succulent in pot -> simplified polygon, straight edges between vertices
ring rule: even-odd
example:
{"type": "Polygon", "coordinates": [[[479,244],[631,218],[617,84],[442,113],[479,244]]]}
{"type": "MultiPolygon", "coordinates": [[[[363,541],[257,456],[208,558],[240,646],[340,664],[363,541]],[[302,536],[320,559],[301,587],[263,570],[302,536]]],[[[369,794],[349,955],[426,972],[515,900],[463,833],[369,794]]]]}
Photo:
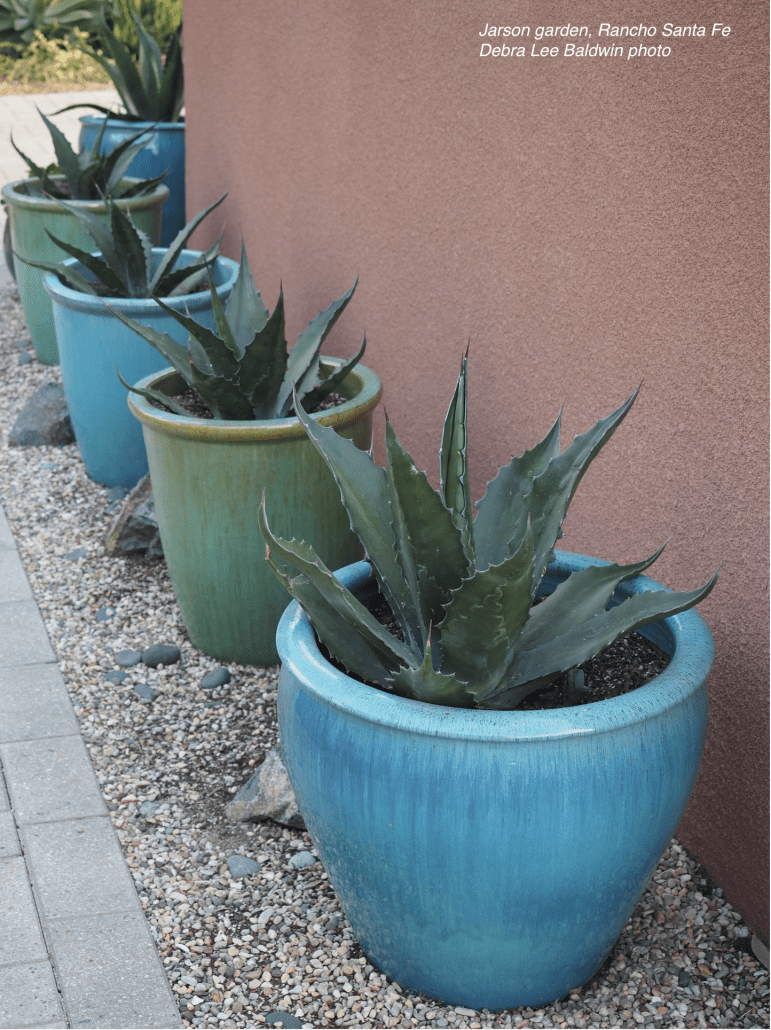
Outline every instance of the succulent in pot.
{"type": "Polygon", "coordinates": [[[168,187],[161,182],[162,176],[142,180],[127,176],[127,169],[144,145],[140,138],[142,133],[133,133],[109,154],[100,154],[98,140],[91,147],[81,146],[77,154],[62,134],[46,117],[42,116],[50,131],[58,163],[42,168],[27,157],[31,178],[7,184],[1,190],[7,208],[10,230],[10,245],[15,256],[14,270],[31,338],[39,359],[46,364],[58,364],[58,353],[50,298],[43,287],[44,269],[34,267],[35,263],[58,260],[60,252],[47,233],[76,246],[89,247],[90,237],[79,221],[59,201],[64,200],[96,217],[107,218],[106,198],[112,200],[124,211],[130,211],[133,221],[155,244],[160,239],[162,206],[169,195],[168,187]]]}
{"type": "Polygon", "coordinates": [[[250,664],[272,664],[276,660],[275,629],[285,605],[285,593],[262,561],[262,539],[254,516],[264,485],[270,482],[280,501],[279,521],[288,532],[307,534],[313,525],[323,537],[321,546],[330,562],[344,564],[362,555],[330,475],[292,411],[294,382],[316,419],[365,449],[370,446],[372,412],[382,392],[377,376],[359,363],[365,343],[351,360],[323,356],[320,349],[353,295],[356,284],[313,319],[288,350],[282,290],[271,314],[255,285],[243,245],[238,278],[226,305],[211,297],[217,326],[211,331],[158,298],[155,303],[189,333],[187,346],[123,316],[122,321],[158,349],[174,369],[129,385],[129,406],[143,427],[164,554],[188,632],[194,645],[216,658],[250,664]],[[184,396],[191,391],[196,399],[192,407],[184,396]]]}
{"type": "Polygon", "coordinates": [[[114,373],[117,365],[133,382],[164,367],[165,358],[117,319],[111,308],[177,337],[181,347],[186,333],[152,298],[161,293],[169,304],[214,327],[211,293],[222,303],[230,293],[238,270],[235,262],[217,256],[218,243],[204,253],[184,248],[188,238],[205,217],[223,201],[224,197],[211,204],[188,223],[169,248],[153,248],[151,241],[113,200],[105,199],[108,224],[67,202],[59,201],[86,230],[99,250],[93,254],[49,234],[52,241],[72,257],[59,263],[37,262],[35,266],[48,272],[44,284],[52,300],[63,382],[73,428],[88,475],[105,485],[131,487],[147,472],[147,457],[141,428],[128,410],[124,391],[114,373]]]}
{"type": "MultiPolygon", "coordinates": [[[[130,169],[131,174],[138,176],[164,174],[171,193],[164,206],[161,243],[168,246],[185,222],[185,138],[182,111],[184,101],[181,26],[177,28],[164,54],[135,13],[131,12],[138,41],[138,60],[102,18],[99,34],[105,54],[83,47],[109,74],[124,106],[124,110],[110,111],[98,104],[72,104],[63,110],[87,106],[110,116],[100,149],[109,151],[139,129],[147,146],[135,158],[130,169]]],[[[100,121],[95,115],[81,118],[81,144],[93,143],[100,121]]]]}
{"type": "Polygon", "coordinates": [[[466,359],[441,436],[440,490],[434,490],[386,424],[386,468],[332,436],[295,405],[299,420],[333,475],[368,559],[333,573],[305,540],[281,538],[267,522],[275,502],[269,485],[259,513],[269,567],[295,598],[278,625],[277,642],[281,666],[277,708],[282,746],[300,811],[360,946],[374,964],[403,987],[457,1005],[494,1010],[552,1002],[589,980],[609,954],[677,827],[695,782],[707,729],[706,677],[713,659],[712,636],[693,607],[712,590],[717,576],[697,590],[672,593],[642,574],[660,553],[636,564],[618,565],[553,549],[572,496],[589,464],[624,419],[637,393],[560,452],[558,421],[542,441],[498,471],[472,517],[466,450],[466,359]],[[587,704],[576,674],[569,678],[561,707],[538,708],[537,691],[634,627],[670,655],[670,665],[646,684],[610,699],[587,704]],[[385,598],[397,630],[392,634],[374,614],[385,598]]]}
{"type": "Polygon", "coordinates": [[[309,543],[279,539],[270,531],[264,500],[259,513],[271,569],[308,613],[322,641],[349,671],[396,694],[435,704],[493,709],[515,708],[528,695],[578,667],[620,637],[652,621],[685,611],[706,597],[717,581],[717,573],[703,588],[679,593],[649,591],[608,607],[618,584],[649,569],[664,548],[637,564],[590,567],[572,576],[539,605],[534,604],[571,500],[587,468],[628,412],[638,393],[560,452],[560,417],[542,442],[501,468],[477,506],[476,520],[471,507],[466,450],[467,365],[465,358],[444,426],[440,456],[440,488],[437,492],[398,441],[389,421],[386,425],[386,469],[309,419],[296,401],[298,418],[335,477],[344,503],[400,631],[398,637],[386,630],[319,560],[309,543]]]}

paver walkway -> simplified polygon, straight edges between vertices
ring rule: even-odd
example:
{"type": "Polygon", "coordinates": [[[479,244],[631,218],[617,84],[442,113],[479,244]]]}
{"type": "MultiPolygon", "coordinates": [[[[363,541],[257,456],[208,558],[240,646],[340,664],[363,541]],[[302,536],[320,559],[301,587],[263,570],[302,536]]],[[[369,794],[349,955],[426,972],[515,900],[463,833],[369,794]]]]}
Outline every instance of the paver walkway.
{"type": "MultiPolygon", "coordinates": [[[[0,1028],[56,1027],[163,1028],[182,1025],[135,888],[104,803],[73,708],[8,523],[0,505],[0,1028]]],[[[68,104],[93,98],[107,107],[117,97],[111,90],[99,92],[0,97],[0,174],[3,183],[25,177],[26,167],[7,141],[11,127],[22,150],[36,161],[51,161],[50,137],[34,107],[48,114],[68,104]]],[[[56,120],[73,144],[78,137],[80,112],[69,112],[56,120]]]]}

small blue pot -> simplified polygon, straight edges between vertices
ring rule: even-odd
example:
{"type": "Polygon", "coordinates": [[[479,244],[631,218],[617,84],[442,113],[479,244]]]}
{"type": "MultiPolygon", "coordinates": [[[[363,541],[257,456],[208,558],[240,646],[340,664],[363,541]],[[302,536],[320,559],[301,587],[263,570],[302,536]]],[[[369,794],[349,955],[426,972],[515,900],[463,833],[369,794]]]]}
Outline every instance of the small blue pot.
{"type": "MultiPolygon", "coordinates": [[[[169,187],[170,195],[163,207],[163,218],[160,242],[162,246],[168,246],[186,223],[185,190],[185,150],[184,121],[172,123],[132,122],[115,119],[108,119],[100,150],[107,154],[119,144],[143,130],[148,130],[147,145],[133,160],[126,174],[142,178],[153,178],[167,172],[164,184],[169,187]]],[[[85,116],[81,118],[79,146],[92,146],[104,121],[104,116],[85,116]]],[[[144,137],[137,142],[146,142],[144,137]]]]}
{"type": "MultiPolygon", "coordinates": [[[[390,695],[340,673],[321,654],[310,622],[295,601],[286,610],[276,634],[282,666],[279,689],[279,726],[289,774],[308,829],[361,947],[374,964],[404,987],[450,1004],[493,1010],[548,1004],[591,979],[613,947],[680,821],[699,768],[707,724],[706,678],[713,660],[713,642],[706,624],[694,610],[645,626],[643,633],[674,657],[665,671],[643,687],[607,701],[559,710],[490,712],[431,705],[390,695]]],[[[604,562],[559,551],[543,582],[546,594],[573,571],[604,562]]],[[[367,562],[344,568],[337,576],[364,599],[372,590],[367,562]]],[[[618,597],[660,586],[646,577],[623,584],[618,597]]]]}
{"type": "MultiPolygon", "coordinates": [[[[102,299],[76,291],[62,284],[54,274],[46,273],[44,284],[53,301],[53,314],[64,388],[73,429],[87,473],[95,481],[110,486],[133,487],[149,468],[141,426],[131,414],[127,402],[128,391],[120,382],[116,370],[131,384],[168,366],[168,360],[111,314],[102,299]]],[[[187,343],[187,332],[151,299],[107,299],[108,303],[123,314],[169,335],[183,344],[187,343]]],[[[165,299],[165,303],[213,329],[215,325],[210,292],[201,292],[165,299]]],[[[238,263],[220,256],[211,268],[219,299],[224,303],[231,291],[238,272],[238,263]]],[[[196,251],[183,250],[177,265],[182,268],[200,254],[196,251]]],[[[87,271],[75,258],[68,258],[63,264],[73,266],[87,276],[87,271]]],[[[165,248],[153,248],[155,268],[165,252],[165,248]]]]}

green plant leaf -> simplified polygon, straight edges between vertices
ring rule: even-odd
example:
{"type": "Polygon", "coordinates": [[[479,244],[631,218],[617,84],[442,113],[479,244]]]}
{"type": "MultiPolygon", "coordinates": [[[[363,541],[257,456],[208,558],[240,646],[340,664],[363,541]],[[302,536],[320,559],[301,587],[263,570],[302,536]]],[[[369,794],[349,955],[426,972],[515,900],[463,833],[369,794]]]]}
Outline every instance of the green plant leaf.
{"type": "Polygon", "coordinates": [[[176,310],[156,296],[156,303],[169,315],[187,330],[191,338],[189,345],[189,357],[202,369],[205,363],[205,371],[232,381],[237,375],[239,368],[237,359],[225,342],[213,332],[191,317],[176,310]],[[192,345],[192,341],[197,342],[205,355],[205,362],[201,360],[197,351],[192,345]]]}
{"type": "Polygon", "coordinates": [[[148,287],[152,257],[152,244],[148,237],[133,224],[128,213],[124,213],[114,202],[106,200],[110,217],[112,240],[121,260],[119,267],[116,271],[131,298],[146,298],[151,295],[148,287]]]}
{"type": "Polygon", "coordinates": [[[488,690],[497,686],[510,663],[516,645],[530,610],[533,561],[533,536],[528,530],[518,550],[500,564],[477,570],[454,591],[439,629],[442,643],[442,668],[451,670],[469,685],[470,690],[483,696],[488,690]]]}
{"type": "MultiPolygon", "coordinates": [[[[259,525],[267,546],[266,557],[293,566],[322,594],[327,605],[333,609],[343,622],[337,626],[334,638],[321,640],[336,654],[345,641],[356,634],[383,667],[391,672],[415,659],[408,647],[381,625],[368,609],[333,574],[324,564],[311,546],[302,541],[281,539],[272,534],[267,520],[264,494],[259,512],[259,525]]],[[[314,618],[314,613],[309,611],[309,617],[314,618]]]]}
{"type": "Polygon", "coordinates": [[[180,230],[168,247],[150,282],[150,292],[155,293],[165,277],[174,267],[189,238],[206,216],[223,202],[227,195],[226,192],[217,200],[200,212],[180,230]]]}
{"type": "Polygon", "coordinates": [[[256,287],[248,262],[244,244],[242,239],[240,262],[237,279],[225,306],[225,316],[231,328],[238,350],[239,357],[243,356],[246,347],[252,340],[256,332],[264,328],[269,318],[269,314],[256,287]]]}
{"type": "Polygon", "coordinates": [[[294,409],[308,436],[332,472],[348,514],[352,530],[357,534],[372,565],[381,589],[398,620],[407,643],[415,643],[409,621],[405,614],[411,599],[397,557],[389,488],[385,470],[374,463],[370,454],[361,450],[351,441],[340,436],[330,427],[325,427],[306,414],[295,394],[294,409]]]}
{"type": "Polygon", "coordinates": [[[467,381],[467,353],[462,360],[458,381],[444,422],[440,452],[440,490],[445,505],[453,514],[453,521],[460,532],[468,560],[474,562],[474,542],[473,517],[468,476],[466,415],[468,390],[467,381]]]}
{"type": "Polygon", "coordinates": [[[79,196],[81,170],[78,157],[62,132],[38,109],[40,115],[47,127],[51,136],[58,164],[73,193],[74,198],[79,196]]]}
{"type": "Polygon", "coordinates": [[[255,418],[261,419],[281,418],[276,400],[286,372],[287,364],[283,295],[281,290],[276,306],[264,327],[256,332],[252,340],[245,348],[239,364],[238,383],[240,391],[249,402],[255,418]]]}
{"type": "Polygon", "coordinates": [[[587,621],[605,610],[619,584],[624,581],[647,570],[659,558],[665,545],[644,561],[623,566],[615,564],[592,566],[574,572],[540,603],[532,609],[529,619],[518,642],[518,649],[526,651],[546,644],[567,632],[578,624],[587,621]]]}
{"type": "Polygon", "coordinates": [[[717,572],[706,585],[696,590],[679,592],[655,590],[634,594],[618,605],[595,615],[574,625],[559,636],[529,650],[517,652],[500,689],[485,700],[508,706],[512,693],[518,689],[535,683],[536,687],[564,672],[581,664],[591,658],[616,640],[651,622],[688,610],[705,598],[712,590],[718,578],[717,572]]]}
{"type": "MultiPolygon", "coordinates": [[[[364,355],[366,348],[366,337],[364,337],[360,350],[354,357],[334,371],[322,380],[321,384],[300,398],[306,410],[314,411],[321,402],[326,397],[342,384],[364,355]]],[[[323,361],[319,373],[324,371],[323,361]]]]}
{"type": "Polygon", "coordinates": [[[408,585],[412,602],[411,608],[416,614],[414,631],[422,649],[426,646],[428,626],[441,621],[452,590],[459,588],[469,569],[460,533],[453,520],[452,514],[429,482],[425,473],[418,469],[398,440],[388,419],[386,423],[387,472],[398,558],[408,585]]]}
{"type": "MultiPolygon", "coordinates": [[[[120,282],[120,270],[122,265],[110,227],[100,218],[76,204],[61,200],[59,204],[82,224],[95,243],[95,249],[101,252],[102,257],[117,278],[117,282],[120,282]]],[[[72,253],[60,240],[56,239],[56,243],[69,253],[72,253]]]]}
{"type": "Polygon", "coordinates": [[[147,388],[140,388],[130,385],[124,380],[116,366],[116,370],[120,381],[129,391],[144,397],[149,400],[159,402],[178,415],[189,417],[190,413],[170,397],[160,391],[147,388]]]}
{"type": "Polygon", "coordinates": [[[640,387],[614,412],[599,421],[587,432],[574,438],[573,442],[557,457],[550,461],[543,473],[534,478],[530,502],[530,515],[534,541],[535,564],[533,592],[537,589],[544,572],[571,500],[590,463],[613,434],[633,404],[640,387]]]}
{"type": "Polygon", "coordinates": [[[533,477],[543,474],[550,461],[560,455],[560,414],[547,435],[533,448],[524,452],[521,457],[513,457],[508,465],[500,468],[493,480],[487,484],[486,492],[477,505],[477,513],[474,523],[474,540],[477,568],[484,569],[487,565],[500,563],[514,550],[519,547],[527,528],[533,477]]]}
{"type": "MultiPolygon", "coordinates": [[[[74,246],[53,236],[47,229],[47,234],[52,241],[69,255],[76,258],[82,264],[91,271],[113,296],[121,298],[127,295],[122,283],[114,274],[110,268],[101,258],[74,246]]],[[[98,294],[106,292],[104,290],[100,291],[95,283],[90,283],[91,288],[85,292],[98,294]]],[[[65,275],[65,269],[63,265],[55,265],[58,274],[65,275]]],[[[72,271],[68,267],[67,272],[72,271]]],[[[41,263],[38,267],[43,267],[41,263]]]]}
{"type": "Polygon", "coordinates": [[[320,384],[321,380],[318,374],[319,352],[324,341],[349,302],[356,288],[358,281],[358,274],[353,285],[346,293],[313,319],[301,334],[289,353],[285,378],[277,399],[278,417],[285,417],[292,405],[292,395],[295,384],[301,396],[320,384]]]}
{"type": "Polygon", "coordinates": [[[150,326],[146,326],[134,319],[125,316],[115,308],[105,302],[105,305],[111,313],[128,327],[137,333],[160,352],[163,356],[183,378],[189,386],[194,387],[189,352],[185,347],[166,333],[162,333],[150,326]]]}
{"type": "Polygon", "coordinates": [[[404,667],[392,676],[391,683],[395,693],[421,702],[456,707],[471,707],[473,699],[466,685],[453,675],[437,671],[434,667],[431,639],[426,644],[425,656],[419,668],[404,667]]]}
{"type": "MultiPolygon", "coordinates": [[[[39,261],[33,262],[27,260],[28,264],[45,271],[51,272],[57,276],[62,284],[84,293],[96,296],[100,295],[92,283],[74,269],[60,264],[39,261]]],[[[14,257],[20,260],[24,260],[14,251],[14,257]]]]}
{"type": "Polygon", "coordinates": [[[161,121],[174,123],[178,121],[184,103],[183,66],[180,33],[179,28],[174,35],[167,50],[158,100],[157,116],[161,121]]]}

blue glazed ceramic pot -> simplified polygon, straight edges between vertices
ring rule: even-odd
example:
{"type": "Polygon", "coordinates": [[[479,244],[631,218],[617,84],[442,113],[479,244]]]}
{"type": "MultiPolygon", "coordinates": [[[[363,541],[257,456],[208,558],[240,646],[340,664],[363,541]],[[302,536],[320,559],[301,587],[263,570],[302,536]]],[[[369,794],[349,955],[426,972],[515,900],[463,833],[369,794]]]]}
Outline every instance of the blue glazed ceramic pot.
{"type": "MultiPolygon", "coordinates": [[[[54,323],[59,351],[62,379],[73,429],[87,473],[94,480],[107,486],[133,487],[148,470],[148,461],[141,426],[131,414],[127,402],[128,392],[118,378],[116,367],[127,382],[133,385],[146,376],[167,367],[169,362],[144,340],[112,315],[102,299],[75,290],[61,283],[55,274],[46,273],[43,285],[52,298],[54,323]]],[[[187,341],[187,331],[150,299],[106,299],[108,303],[123,314],[171,336],[184,345],[187,341]]],[[[213,329],[215,324],[209,288],[202,292],[165,299],[167,304],[213,329]]],[[[224,303],[231,291],[238,272],[238,263],[220,256],[211,268],[219,299],[224,303]]],[[[183,250],[177,266],[182,268],[200,254],[196,251],[183,250]]],[[[90,274],[74,257],[61,263],[75,267],[83,274],[90,274]]],[[[165,252],[165,248],[153,248],[153,259],[155,268],[165,252]]]]}
{"type": "MultiPolygon", "coordinates": [[[[492,712],[430,705],[390,695],[341,674],[321,654],[310,622],[296,603],[290,604],[278,628],[277,643],[282,665],[279,692],[279,725],[289,774],[307,826],[356,936],[371,961],[402,986],[447,1003],[492,1010],[549,1003],[590,980],[614,945],[681,819],[699,768],[707,724],[706,678],[713,660],[713,638],[695,610],[646,626],[643,633],[673,657],[667,669],[648,684],[626,695],[589,705],[555,710],[492,712]]],[[[546,594],[573,571],[600,561],[559,551],[542,584],[546,594]]],[[[337,574],[350,588],[373,592],[367,563],[358,563],[337,574]]],[[[622,585],[618,598],[661,585],[640,577],[622,585]]]]}
{"type": "MultiPolygon", "coordinates": [[[[108,119],[101,147],[102,153],[108,153],[125,140],[144,130],[148,130],[148,135],[137,142],[144,142],[147,138],[147,145],[133,160],[127,174],[140,178],[153,178],[167,172],[164,184],[170,189],[170,194],[163,206],[162,225],[160,240],[161,246],[168,246],[186,223],[185,192],[185,121],[170,123],[134,122],[117,119],[108,119]]],[[[104,121],[103,116],[82,116],[79,146],[92,146],[104,121]]]]}

